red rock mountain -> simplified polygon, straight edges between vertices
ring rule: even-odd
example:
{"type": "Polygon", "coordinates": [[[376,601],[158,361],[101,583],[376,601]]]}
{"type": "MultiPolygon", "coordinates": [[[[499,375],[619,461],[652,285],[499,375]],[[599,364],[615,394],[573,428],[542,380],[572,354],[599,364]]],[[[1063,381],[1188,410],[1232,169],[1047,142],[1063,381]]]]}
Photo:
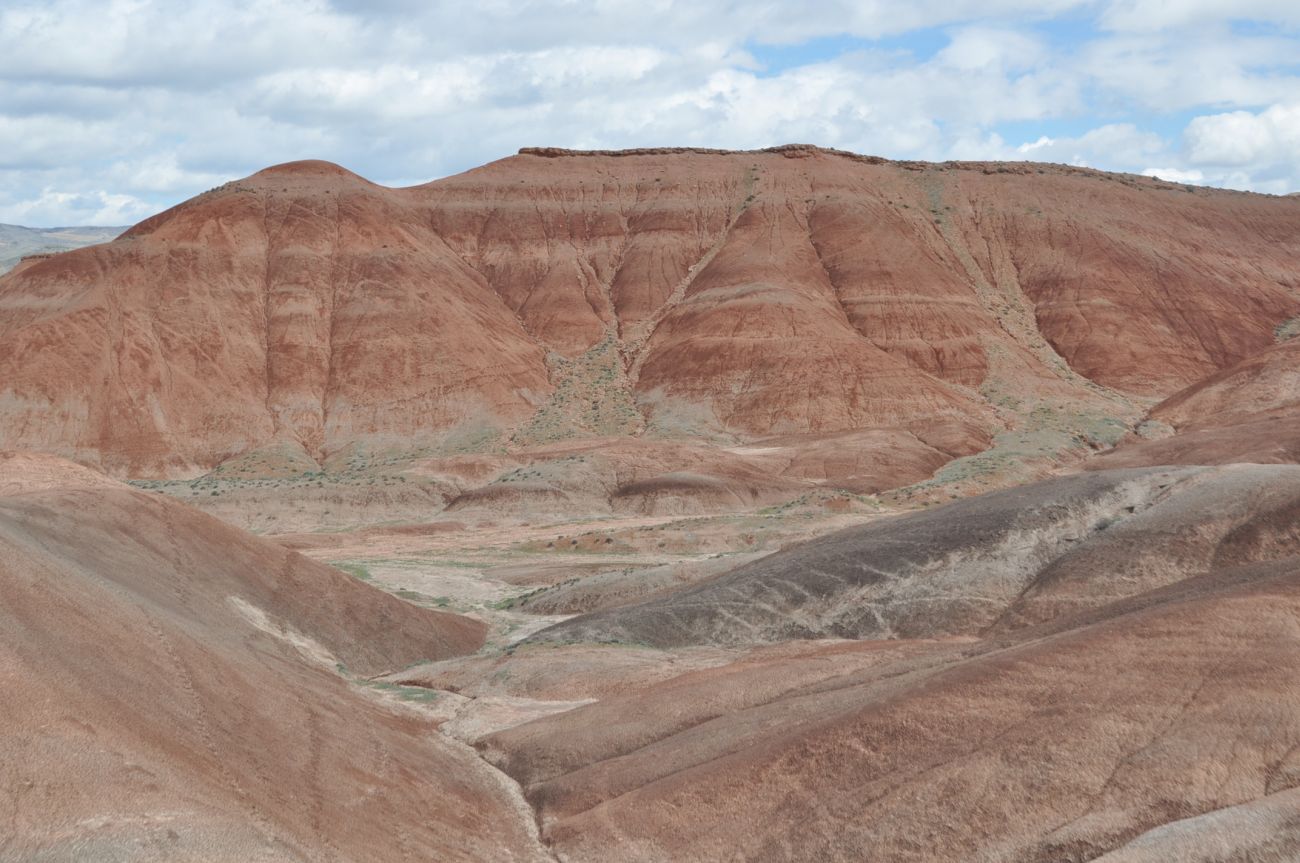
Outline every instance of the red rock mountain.
{"type": "Polygon", "coordinates": [[[56,452],[128,476],[192,475],[245,451],[287,443],[318,459],[357,445],[417,450],[457,438],[519,428],[564,395],[557,364],[606,350],[618,354],[608,385],[627,392],[630,433],[706,435],[731,440],[876,428],[918,429],[953,419],[972,429],[966,451],[975,451],[1000,424],[989,401],[995,391],[1091,400],[1106,387],[1137,398],[1167,396],[1272,344],[1277,324],[1300,313],[1300,202],[1057,166],[899,163],[800,146],[753,152],[662,150],[586,153],[534,149],[448,179],[406,189],[382,188],[327,162],[277,166],[207,193],[138,225],[115,242],[38,261],[0,280],[0,440],[9,446],[56,452]]]}

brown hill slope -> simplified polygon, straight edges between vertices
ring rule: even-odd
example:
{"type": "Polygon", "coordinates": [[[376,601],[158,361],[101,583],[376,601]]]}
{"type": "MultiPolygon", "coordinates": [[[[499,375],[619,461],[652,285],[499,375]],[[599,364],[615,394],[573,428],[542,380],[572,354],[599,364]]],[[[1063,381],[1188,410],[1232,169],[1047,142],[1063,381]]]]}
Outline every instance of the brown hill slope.
{"type": "Polygon", "coordinates": [[[481,623],[420,609],[169,500],[128,489],[48,456],[0,457],[0,698],[0,787],[0,860],[47,860],[527,860],[541,859],[516,802],[472,754],[437,735],[428,719],[387,704],[339,676],[336,664],[367,674],[475,650],[484,640],[481,623]]]}
{"type": "Polygon", "coordinates": [[[1116,450],[1094,459],[1091,466],[1100,469],[1151,464],[1216,464],[1236,462],[1273,463],[1300,463],[1300,340],[1290,339],[1253,355],[1223,371],[1191,385],[1152,408],[1148,418],[1173,429],[1173,435],[1153,440],[1129,439],[1116,450]]]}
{"type": "Polygon", "coordinates": [[[1300,777],[1297,673],[1300,655],[1294,620],[1300,609],[1300,565],[1295,560],[1222,571],[1077,618],[1050,631],[1034,630],[1000,641],[815,643],[799,658],[760,657],[685,675],[490,735],[481,747],[521,782],[540,813],[544,834],[568,861],[748,860],[1015,861],[1019,863],[1104,860],[1291,861],[1300,847],[1293,806],[1300,777]]]}
{"type": "Polygon", "coordinates": [[[588,419],[563,384],[563,362],[614,352],[604,389],[622,394],[614,408],[591,404],[592,432],[721,434],[731,439],[887,427],[915,429],[946,418],[991,431],[1002,427],[989,403],[1050,397],[1113,413],[1116,402],[1091,382],[1138,396],[1165,396],[1268,345],[1276,324],[1300,311],[1295,266],[1300,207],[1294,200],[1181,187],[1154,180],[1053,166],[895,163],[798,146],[758,152],[650,151],[604,154],[532,151],[417,188],[385,189],[326,163],[293,163],[221,187],[141,224],[112,244],[57,256],[0,279],[0,439],[9,445],[61,452],[126,475],[189,475],[259,446],[289,445],[318,460],[358,443],[414,451],[515,429],[545,440],[536,412],[581,430],[588,419]]]}
{"type": "Polygon", "coordinates": [[[479,740],[483,752],[519,780],[539,812],[544,833],[565,860],[961,860],[1030,863],[1090,859],[1289,860],[1300,850],[1293,791],[1300,781],[1300,727],[1295,720],[1300,646],[1293,620],[1300,607],[1299,467],[1241,466],[1114,471],[1067,477],[847,530],[759,560],[662,599],[575,619],[532,639],[541,652],[563,650],[545,640],[647,642],[653,645],[721,644],[733,647],[780,639],[837,635],[872,640],[793,642],[751,651],[729,663],[637,685],[577,709],[500,730],[479,740]]]}
{"type": "Polygon", "coordinates": [[[945,506],[853,527],[768,556],[657,599],[573,618],[533,636],[534,640],[640,643],[661,647],[752,644],[804,638],[935,638],[978,635],[1036,624],[1228,566],[1273,559],[1296,542],[1295,516],[1300,510],[1300,467],[1238,465],[1219,468],[1168,468],[1090,472],[971,498],[945,506]]]}
{"type": "Polygon", "coordinates": [[[411,436],[481,417],[513,419],[528,414],[530,398],[547,390],[540,350],[470,268],[444,246],[405,197],[324,163],[299,163],[267,171],[199,198],[136,226],[115,243],[53,258],[11,276],[0,286],[6,386],[2,439],[11,446],[59,450],[104,463],[119,473],[184,472],[271,441],[287,440],[318,456],[327,441],[389,435],[411,436]]]}

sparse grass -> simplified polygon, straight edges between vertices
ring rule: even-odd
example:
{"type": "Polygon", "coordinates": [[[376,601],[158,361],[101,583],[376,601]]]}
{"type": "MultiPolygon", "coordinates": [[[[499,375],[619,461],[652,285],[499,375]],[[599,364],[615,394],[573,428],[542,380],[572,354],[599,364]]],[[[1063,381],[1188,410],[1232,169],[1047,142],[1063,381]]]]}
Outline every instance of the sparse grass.
{"type": "Polygon", "coordinates": [[[367,567],[359,563],[341,562],[332,562],[331,566],[348,574],[361,581],[369,582],[374,579],[367,567]]]}
{"type": "Polygon", "coordinates": [[[522,606],[529,600],[555,587],[576,583],[580,579],[570,579],[557,585],[539,588],[494,602],[489,607],[495,610],[508,610],[522,606]]]}
{"type": "Polygon", "coordinates": [[[1005,393],[997,385],[988,385],[982,393],[988,401],[1003,408],[1014,417],[1015,427],[995,436],[992,446],[982,452],[953,460],[944,465],[929,479],[890,492],[888,497],[901,502],[912,500],[928,505],[930,496],[940,493],[951,500],[950,487],[963,487],[967,492],[1031,480],[1042,466],[1093,451],[1113,447],[1131,428],[1120,416],[1077,410],[1071,404],[1046,401],[1033,403],[1005,393]]]}
{"type": "Polygon", "coordinates": [[[427,557],[387,558],[376,558],[365,558],[365,564],[370,567],[381,566],[404,569],[414,569],[418,570],[432,567],[447,568],[472,569],[480,568],[482,564],[472,561],[454,559],[427,557]]]}
{"type": "Polygon", "coordinates": [[[557,354],[548,354],[547,361],[554,389],[550,397],[524,426],[516,431],[511,440],[513,444],[522,445],[552,442],[587,435],[620,435],[638,433],[644,427],[644,420],[634,401],[616,332],[611,328],[601,341],[578,357],[570,359],[557,354]]]}
{"type": "Polygon", "coordinates": [[[437,701],[441,695],[439,691],[423,687],[396,684],[384,681],[364,680],[356,681],[370,688],[393,695],[404,701],[415,703],[429,703],[437,701]]]}
{"type": "Polygon", "coordinates": [[[640,641],[629,641],[613,639],[580,639],[566,640],[558,639],[543,642],[530,643],[527,647],[534,648],[543,646],[556,647],[567,647],[583,645],[594,645],[609,648],[617,648],[654,651],[662,654],[664,650],[648,642],[640,641]]]}
{"type": "MultiPolygon", "coordinates": [[[[415,703],[429,703],[437,701],[443,694],[439,691],[424,687],[403,685],[362,677],[355,675],[342,662],[336,662],[335,667],[338,674],[354,684],[382,692],[390,694],[404,701],[415,703]]],[[[425,660],[409,664],[406,668],[412,668],[425,663],[425,660]]]]}

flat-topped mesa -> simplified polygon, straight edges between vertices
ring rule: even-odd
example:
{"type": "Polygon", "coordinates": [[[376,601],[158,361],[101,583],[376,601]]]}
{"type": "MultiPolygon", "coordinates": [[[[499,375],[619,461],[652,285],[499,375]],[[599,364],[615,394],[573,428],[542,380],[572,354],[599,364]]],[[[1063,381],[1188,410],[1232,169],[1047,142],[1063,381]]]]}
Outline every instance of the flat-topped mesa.
{"type": "Polygon", "coordinates": [[[804,158],[819,154],[833,155],[870,164],[895,164],[889,160],[882,157],[858,154],[848,151],[801,143],[793,143],[749,150],[697,147],[673,147],[583,150],[555,147],[525,147],[518,150],[519,155],[528,155],[550,158],[590,156],[605,156],[708,155],[739,156],[761,153],[775,153],[791,158],[804,158]]]}
{"type": "Polygon", "coordinates": [[[72,455],[123,475],[192,474],[259,447],[287,445],[317,461],[354,445],[437,447],[455,435],[508,441],[520,428],[540,437],[605,432],[729,441],[886,428],[916,433],[948,421],[973,433],[943,452],[965,454],[1002,428],[997,392],[1097,405],[1105,386],[1126,396],[1162,398],[1271,344],[1277,323],[1300,314],[1300,212],[1291,199],[1188,189],[1161,181],[1037,164],[905,163],[793,143],[751,152],[678,148],[583,152],[537,147],[453,177],[402,190],[378,186],[326,161],[292,162],[222,186],[140,224],[118,242],[37,262],[0,282],[0,442],[72,455]],[[618,391],[608,404],[577,401],[565,379],[600,369],[602,387],[618,391]]]}
{"type": "MultiPolygon", "coordinates": [[[[911,171],[933,170],[946,171],[977,171],[984,174],[1012,174],[1021,175],[1055,173],[1089,177],[1157,188],[1175,188],[1200,191],[1209,194],[1262,194],[1258,193],[1178,183],[1153,176],[1109,171],[1061,163],[1030,161],[972,161],[952,160],[940,162],[917,160],[898,160],[806,143],[792,143],[748,150],[699,147],[655,147],[612,149],[580,149],[557,147],[522,147],[517,155],[548,158],[667,156],[677,155],[742,156],[761,154],[775,154],[796,160],[818,156],[831,156],[871,165],[888,165],[911,171]]],[[[1299,191],[1288,196],[1300,196],[1299,191]]]]}

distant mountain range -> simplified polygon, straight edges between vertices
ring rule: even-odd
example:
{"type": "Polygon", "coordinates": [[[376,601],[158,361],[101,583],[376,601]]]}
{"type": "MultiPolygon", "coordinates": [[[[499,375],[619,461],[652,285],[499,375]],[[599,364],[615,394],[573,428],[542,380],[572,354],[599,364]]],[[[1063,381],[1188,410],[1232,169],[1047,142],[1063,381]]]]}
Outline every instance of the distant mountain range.
{"type": "Polygon", "coordinates": [[[126,230],[126,226],[103,227],[99,226],[88,226],[41,228],[32,228],[16,225],[0,224],[0,274],[11,270],[23,256],[32,254],[61,252],[89,245],[110,241],[126,230]]]}

